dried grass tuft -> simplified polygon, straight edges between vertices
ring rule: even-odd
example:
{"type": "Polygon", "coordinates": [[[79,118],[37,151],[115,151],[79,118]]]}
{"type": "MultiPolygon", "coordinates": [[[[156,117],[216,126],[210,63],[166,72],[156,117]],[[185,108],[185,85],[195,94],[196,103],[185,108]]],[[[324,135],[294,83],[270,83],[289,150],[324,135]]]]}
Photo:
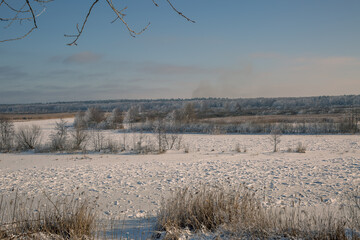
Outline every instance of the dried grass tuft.
{"type": "Polygon", "coordinates": [[[165,238],[162,234],[162,239],[178,239],[190,232],[194,234],[198,233],[211,232],[217,237],[226,236],[230,239],[256,238],[261,239],[273,239],[277,238],[294,239],[360,239],[356,229],[351,228],[349,219],[337,212],[324,208],[324,211],[318,212],[299,207],[279,208],[267,208],[263,206],[253,191],[245,187],[241,187],[237,189],[225,189],[221,187],[215,187],[203,186],[198,190],[193,190],[186,188],[177,190],[168,200],[164,202],[159,212],[156,230],[164,234],[165,232],[165,238]]]}
{"type": "Polygon", "coordinates": [[[87,200],[82,200],[74,196],[70,199],[59,199],[54,201],[46,195],[46,201],[35,201],[34,198],[30,199],[22,199],[16,194],[14,198],[9,200],[1,196],[0,203],[0,238],[10,239],[29,238],[43,238],[41,237],[56,239],[64,239],[93,238],[96,225],[95,221],[96,219],[95,214],[91,205],[87,200]]]}

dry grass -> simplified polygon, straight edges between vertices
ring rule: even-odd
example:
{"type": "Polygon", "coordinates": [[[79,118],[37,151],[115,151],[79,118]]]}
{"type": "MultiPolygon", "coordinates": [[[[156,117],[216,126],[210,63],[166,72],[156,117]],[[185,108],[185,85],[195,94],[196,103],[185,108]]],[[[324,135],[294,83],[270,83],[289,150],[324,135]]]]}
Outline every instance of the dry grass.
{"type": "Polygon", "coordinates": [[[296,147],[295,152],[300,153],[305,153],[306,151],[306,146],[304,146],[300,141],[296,147]]]}
{"type": "MultiPolygon", "coordinates": [[[[164,201],[157,218],[156,234],[152,238],[171,239],[187,239],[198,232],[201,237],[193,239],[203,239],[200,234],[212,235],[211,239],[341,239],[350,239],[355,240],[360,239],[360,227],[359,223],[360,209],[360,191],[355,189],[349,197],[349,204],[341,210],[328,208],[321,208],[305,209],[298,206],[283,208],[267,208],[262,205],[254,191],[243,186],[236,189],[225,189],[220,186],[211,187],[203,184],[199,189],[186,188],[177,190],[168,200],[164,201]]],[[[74,196],[69,199],[59,199],[54,201],[45,194],[45,200],[37,201],[20,197],[16,193],[13,198],[9,199],[5,197],[0,197],[0,239],[92,239],[99,237],[113,239],[122,238],[122,234],[112,227],[114,235],[107,235],[106,230],[102,236],[96,223],[97,220],[91,203],[86,200],[81,200],[82,195],[74,196]]],[[[139,240],[144,235],[139,224],[139,240]]]]}
{"type": "Polygon", "coordinates": [[[246,229],[251,229],[255,232],[262,229],[264,222],[260,219],[265,219],[265,212],[258,201],[255,201],[253,193],[242,188],[235,190],[225,190],[219,187],[211,188],[204,186],[199,190],[191,191],[189,188],[181,189],[174,193],[172,197],[164,203],[158,216],[157,231],[166,231],[170,235],[183,229],[187,229],[191,231],[205,230],[206,231],[214,231],[221,226],[230,226],[236,222],[246,229]]]}
{"type": "Polygon", "coordinates": [[[325,208],[320,212],[302,209],[301,207],[277,208],[265,208],[257,198],[254,192],[244,187],[237,189],[224,189],[220,187],[213,187],[203,186],[200,190],[180,189],[174,193],[172,197],[163,203],[162,207],[158,216],[157,229],[160,232],[163,239],[178,239],[182,236],[202,232],[210,232],[220,239],[225,236],[228,239],[241,239],[245,238],[268,239],[282,238],[291,239],[359,239],[359,235],[350,233],[356,233],[351,226],[353,220],[349,219],[335,211],[325,208]]]}
{"type": "Polygon", "coordinates": [[[74,118],[76,114],[77,113],[55,113],[35,114],[12,114],[0,113],[0,117],[6,117],[12,120],[17,121],[25,121],[40,120],[55,119],[74,118]]]}
{"type": "Polygon", "coordinates": [[[16,194],[11,200],[1,196],[0,203],[0,239],[6,239],[33,238],[37,239],[41,238],[64,239],[68,239],[93,238],[96,224],[96,218],[89,202],[74,196],[70,199],[59,199],[54,201],[45,195],[45,201],[36,201],[33,199],[23,199],[16,194]]]}
{"type": "Polygon", "coordinates": [[[234,148],[235,152],[241,153],[240,143],[239,145],[238,142],[235,146],[235,150],[234,148]]]}
{"type": "Polygon", "coordinates": [[[248,123],[248,122],[260,124],[265,123],[265,124],[276,123],[285,123],[304,122],[308,123],[329,122],[341,122],[343,119],[343,114],[301,114],[297,115],[267,115],[245,116],[218,117],[213,118],[201,119],[200,122],[214,124],[237,124],[248,123]]]}

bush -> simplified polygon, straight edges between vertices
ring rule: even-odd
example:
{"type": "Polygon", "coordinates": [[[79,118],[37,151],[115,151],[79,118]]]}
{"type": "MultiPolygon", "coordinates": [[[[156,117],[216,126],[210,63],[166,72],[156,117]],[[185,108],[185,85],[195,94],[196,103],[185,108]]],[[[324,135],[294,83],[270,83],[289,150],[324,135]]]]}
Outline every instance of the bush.
{"type": "Polygon", "coordinates": [[[32,125],[31,127],[29,126],[24,126],[20,127],[16,133],[15,137],[16,139],[17,148],[21,150],[30,150],[34,149],[40,144],[41,136],[41,131],[40,127],[36,125],[32,125]]]}
{"type": "Polygon", "coordinates": [[[89,137],[89,136],[87,132],[84,127],[85,126],[79,125],[74,125],[74,129],[70,132],[71,138],[72,136],[71,144],[71,148],[74,150],[85,150],[89,137]]]}
{"type": "Polygon", "coordinates": [[[51,143],[51,149],[54,151],[59,151],[66,150],[67,148],[68,131],[66,126],[67,122],[62,119],[59,120],[61,121],[54,123],[56,124],[55,128],[55,132],[50,135],[51,143]]]}

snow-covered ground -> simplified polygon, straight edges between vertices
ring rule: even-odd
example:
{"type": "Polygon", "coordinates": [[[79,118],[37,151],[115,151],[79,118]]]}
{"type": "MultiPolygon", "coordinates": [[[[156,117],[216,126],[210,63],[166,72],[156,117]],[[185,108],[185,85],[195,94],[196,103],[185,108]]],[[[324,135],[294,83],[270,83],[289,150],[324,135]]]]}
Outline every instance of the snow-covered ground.
{"type": "MultiPolygon", "coordinates": [[[[280,152],[272,153],[273,147],[268,135],[214,135],[184,134],[182,140],[182,146],[189,148],[189,153],[184,153],[184,148],[157,155],[138,155],[126,153],[110,154],[89,153],[85,154],[36,154],[30,153],[0,154],[0,195],[8,196],[15,188],[20,194],[38,196],[45,192],[52,196],[66,196],[82,192],[90,198],[98,198],[99,217],[103,219],[115,218],[129,220],[135,220],[140,217],[150,217],[155,215],[161,203],[162,198],[168,196],[172,190],[183,186],[197,187],[202,183],[219,183],[225,186],[234,186],[244,184],[258,191],[268,205],[288,206],[300,200],[300,204],[306,206],[314,206],[332,203],[334,205],[342,204],[347,195],[356,187],[360,185],[360,135],[285,135],[281,137],[280,152]],[[286,152],[288,148],[295,148],[299,141],[306,146],[306,153],[286,152]],[[246,148],[246,152],[239,153],[234,150],[238,143],[242,151],[246,148]]],[[[44,140],[53,129],[56,119],[28,122],[17,122],[15,126],[37,124],[43,129],[44,140]]],[[[124,134],[107,130],[107,135],[120,141],[124,134]]],[[[130,133],[126,138],[130,140],[134,135],[130,133]]],[[[71,124],[73,119],[65,119],[71,124]]]]}

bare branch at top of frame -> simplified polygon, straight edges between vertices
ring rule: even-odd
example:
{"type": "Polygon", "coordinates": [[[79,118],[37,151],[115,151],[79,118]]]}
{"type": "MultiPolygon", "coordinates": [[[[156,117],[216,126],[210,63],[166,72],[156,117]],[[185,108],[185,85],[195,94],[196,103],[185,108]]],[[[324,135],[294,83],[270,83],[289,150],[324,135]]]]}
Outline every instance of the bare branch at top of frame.
{"type": "Polygon", "coordinates": [[[16,22],[20,24],[26,20],[31,21],[31,25],[25,34],[13,38],[9,38],[0,40],[0,43],[5,42],[18,40],[22,39],[26,37],[36,29],[38,28],[37,21],[38,17],[45,12],[45,8],[44,4],[54,0],[25,0],[17,1],[17,4],[22,7],[15,6],[11,4],[6,0],[1,0],[0,7],[7,9],[9,15],[13,15],[8,17],[0,17],[0,22],[9,22],[4,28],[8,28],[12,26],[12,24],[16,22]],[[35,10],[39,7],[38,6],[34,6],[36,2],[41,8],[42,8],[40,12],[35,10]]]}
{"type": "Polygon", "coordinates": [[[171,2],[170,0],[166,0],[168,3],[176,13],[177,13],[188,21],[193,22],[191,23],[195,23],[195,21],[191,19],[186,16],[181,12],[177,10],[171,2]]]}
{"type": "MultiPolygon", "coordinates": [[[[18,37],[0,40],[0,44],[2,42],[13,41],[22,39],[26,37],[36,29],[38,28],[38,24],[37,19],[45,10],[45,4],[51,2],[55,0],[17,0],[14,2],[9,3],[9,0],[0,0],[0,6],[2,9],[6,9],[6,11],[10,12],[10,16],[0,16],[0,22],[9,22],[4,28],[9,28],[15,22],[20,24],[24,21],[31,21],[31,25],[26,33],[18,37]],[[41,10],[39,14],[38,8],[40,5],[42,8],[42,12],[41,10]],[[21,7],[17,6],[21,4],[23,5],[21,7]]],[[[124,12],[127,8],[118,9],[113,2],[113,0],[106,0],[102,2],[105,2],[115,15],[115,19],[110,23],[113,23],[118,20],[122,21],[121,22],[129,32],[130,36],[134,37],[144,32],[149,27],[150,23],[147,24],[144,28],[139,31],[135,31],[128,23],[125,19],[125,16],[124,12]]],[[[81,36],[86,26],[88,20],[95,6],[101,0],[93,0],[91,5],[88,10],[84,20],[81,25],[77,24],[76,29],[77,33],[69,35],[64,33],[65,38],[66,37],[74,38],[72,42],[71,42],[66,45],[72,46],[77,45],[77,42],[81,36]]],[[[191,19],[186,16],[181,12],[172,4],[172,0],[166,0],[173,10],[188,21],[195,23],[195,21],[191,19]]],[[[158,0],[151,0],[156,7],[158,7],[158,0]]]]}
{"type": "Polygon", "coordinates": [[[99,1],[100,0],[95,0],[90,7],[84,21],[83,22],[81,27],[79,30],[79,26],[78,23],[76,27],[78,32],[79,33],[72,35],[63,35],[66,37],[72,37],[76,38],[72,41],[73,42],[66,44],[70,46],[77,45],[77,41],[80,37],[84,29],[90,15],[94,7],[99,1]]]}
{"type": "Polygon", "coordinates": [[[37,24],[35,15],[31,5],[29,2],[29,0],[26,0],[26,3],[28,6],[32,16],[34,27],[37,28],[37,24]]]}

